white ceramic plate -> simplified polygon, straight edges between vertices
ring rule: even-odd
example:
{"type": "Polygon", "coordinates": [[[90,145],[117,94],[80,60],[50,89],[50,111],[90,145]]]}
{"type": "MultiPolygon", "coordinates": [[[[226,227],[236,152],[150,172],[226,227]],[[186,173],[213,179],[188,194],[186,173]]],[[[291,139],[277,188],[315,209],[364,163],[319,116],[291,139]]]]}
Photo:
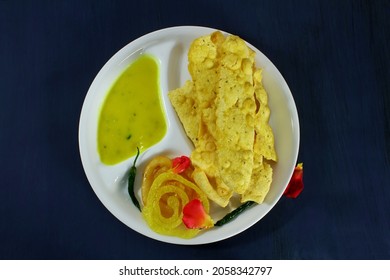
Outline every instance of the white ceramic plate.
{"type": "MultiPolygon", "coordinates": [[[[249,47],[256,51],[256,66],[263,68],[263,82],[269,96],[269,104],[271,111],[270,123],[274,131],[275,139],[275,145],[279,160],[274,166],[274,172],[272,186],[263,204],[253,206],[233,221],[221,227],[216,227],[188,240],[179,238],[160,235],[152,231],[144,221],[139,211],[133,205],[127,192],[127,173],[133,162],[133,157],[115,166],[107,166],[100,162],[97,146],[97,134],[98,120],[101,106],[110,87],[123,70],[136,58],[143,53],[151,54],[159,60],[162,99],[168,123],[168,129],[164,138],[157,144],[142,153],[137,163],[138,174],[135,184],[136,191],[140,189],[142,171],[149,160],[157,154],[165,154],[171,157],[190,154],[192,149],[191,143],[186,136],[167,96],[168,91],[182,86],[186,80],[190,78],[187,68],[187,55],[190,44],[195,38],[209,34],[216,29],[192,26],[181,26],[159,30],[148,34],[130,43],[115,54],[102,68],[91,85],[85,99],[81,113],[79,127],[79,145],[82,163],[87,177],[95,193],[108,210],[116,217],[130,228],[148,237],[165,242],[179,244],[202,244],[214,242],[228,238],[245,230],[263,218],[279,200],[289,181],[296,163],[299,146],[299,122],[296,107],[291,93],[284,79],[277,69],[267,57],[248,42],[249,47]]],[[[221,210],[215,207],[210,210],[215,222],[232,208],[221,210]]],[[[236,207],[237,203],[232,202],[231,207],[236,207]]],[[[137,194],[140,201],[140,191],[137,194]]]]}

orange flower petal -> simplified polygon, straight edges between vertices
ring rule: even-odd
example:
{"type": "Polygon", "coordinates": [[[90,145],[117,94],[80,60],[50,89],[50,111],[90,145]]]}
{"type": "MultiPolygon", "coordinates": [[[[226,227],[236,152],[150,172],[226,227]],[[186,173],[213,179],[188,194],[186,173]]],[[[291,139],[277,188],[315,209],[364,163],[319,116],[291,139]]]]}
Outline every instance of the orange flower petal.
{"type": "Polygon", "coordinates": [[[193,199],[184,206],[183,211],[183,216],[182,220],[186,227],[190,229],[203,229],[212,227],[214,223],[210,216],[205,212],[202,202],[198,199],[193,199]]]}
{"type": "Polygon", "coordinates": [[[303,180],[303,163],[299,163],[295,168],[291,179],[284,193],[285,196],[291,198],[297,198],[300,194],[302,191],[304,187],[303,180]]]}

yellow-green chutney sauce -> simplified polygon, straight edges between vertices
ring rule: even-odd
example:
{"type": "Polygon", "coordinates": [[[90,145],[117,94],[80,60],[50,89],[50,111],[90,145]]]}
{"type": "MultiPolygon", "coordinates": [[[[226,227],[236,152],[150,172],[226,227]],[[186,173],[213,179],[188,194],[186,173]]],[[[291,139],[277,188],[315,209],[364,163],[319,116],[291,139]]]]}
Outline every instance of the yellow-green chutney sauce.
{"type": "Polygon", "coordinates": [[[150,55],[143,54],[134,61],[118,78],[110,89],[102,106],[99,119],[98,128],[98,150],[102,163],[109,165],[113,165],[121,162],[135,155],[137,151],[137,146],[142,151],[152,146],[160,141],[166,133],[167,127],[165,115],[162,106],[159,81],[159,67],[155,58],[150,55]]]}

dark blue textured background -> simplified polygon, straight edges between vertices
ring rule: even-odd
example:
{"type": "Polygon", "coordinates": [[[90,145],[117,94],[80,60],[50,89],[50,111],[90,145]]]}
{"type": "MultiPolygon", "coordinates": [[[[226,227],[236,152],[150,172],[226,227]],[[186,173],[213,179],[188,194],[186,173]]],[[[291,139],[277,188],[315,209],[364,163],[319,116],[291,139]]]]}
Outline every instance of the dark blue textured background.
{"type": "Polygon", "coordinates": [[[390,259],[390,1],[350,1],[220,1],[202,0],[180,1],[35,1],[0,0],[0,259],[390,259]],[[304,162],[305,190],[297,200],[282,198],[273,210],[257,224],[239,235],[218,243],[199,246],[181,246],[162,243],[145,237],[133,231],[120,222],[101,204],[88,183],[81,164],[78,147],[78,122],[83,100],[91,82],[105,62],[121,48],[138,37],[155,30],[178,25],[199,25],[217,28],[239,35],[254,45],[273,61],[285,78],[294,96],[300,117],[301,133],[300,161],[304,162]]]}

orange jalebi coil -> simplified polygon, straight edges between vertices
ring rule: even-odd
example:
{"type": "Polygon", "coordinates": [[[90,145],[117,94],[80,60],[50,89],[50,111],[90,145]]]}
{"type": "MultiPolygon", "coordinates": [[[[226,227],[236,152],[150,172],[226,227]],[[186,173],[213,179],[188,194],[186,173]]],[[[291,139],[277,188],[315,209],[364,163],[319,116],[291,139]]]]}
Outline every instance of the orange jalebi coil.
{"type": "Polygon", "coordinates": [[[207,197],[201,189],[191,182],[188,173],[184,172],[182,175],[174,173],[169,162],[162,157],[157,157],[150,162],[147,167],[144,176],[142,192],[144,206],[142,209],[142,215],[152,230],[158,233],[166,235],[175,236],[183,238],[192,238],[201,231],[198,229],[189,229],[184,226],[182,221],[183,215],[183,207],[190,201],[194,199],[199,199],[202,203],[206,213],[209,213],[209,202],[207,197]]]}

